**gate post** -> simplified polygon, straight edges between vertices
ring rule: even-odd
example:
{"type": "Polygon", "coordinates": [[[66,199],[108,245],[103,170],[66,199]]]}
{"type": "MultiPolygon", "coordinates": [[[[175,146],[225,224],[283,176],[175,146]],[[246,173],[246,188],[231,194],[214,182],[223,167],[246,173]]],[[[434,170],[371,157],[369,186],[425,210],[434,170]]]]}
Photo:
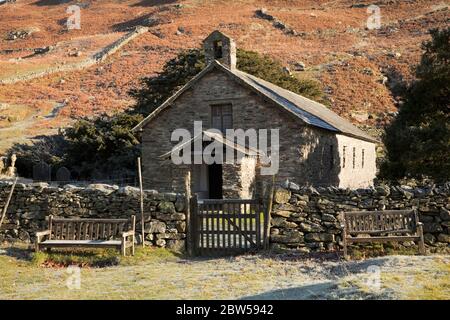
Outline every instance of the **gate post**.
{"type": "Polygon", "coordinates": [[[192,222],[191,211],[191,173],[189,170],[186,174],[185,179],[185,202],[186,224],[186,249],[188,256],[193,256],[192,237],[193,230],[192,227],[191,220],[192,222]]]}
{"type": "Polygon", "coordinates": [[[198,247],[198,227],[197,222],[198,216],[197,218],[198,210],[198,199],[197,194],[194,194],[191,198],[191,210],[190,219],[188,223],[190,227],[189,226],[190,235],[188,238],[190,250],[191,250],[191,256],[196,256],[198,253],[197,249],[198,247]]]}
{"type": "Polygon", "coordinates": [[[272,182],[269,189],[267,203],[264,222],[265,223],[264,227],[264,249],[268,251],[270,244],[270,238],[271,218],[271,214],[273,203],[274,192],[275,186],[275,175],[273,175],[272,178],[272,182]]]}

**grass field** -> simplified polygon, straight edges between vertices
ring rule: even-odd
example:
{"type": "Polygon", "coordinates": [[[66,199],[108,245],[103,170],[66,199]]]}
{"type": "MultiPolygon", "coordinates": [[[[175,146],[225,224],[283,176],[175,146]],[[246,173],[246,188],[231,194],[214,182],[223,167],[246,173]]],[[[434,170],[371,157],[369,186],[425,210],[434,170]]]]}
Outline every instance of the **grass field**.
{"type": "Polygon", "coordinates": [[[207,259],[201,258],[189,259],[178,253],[162,249],[139,249],[134,257],[120,257],[113,251],[56,252],[49,255],[42,253],[35,255],[22,244],[0,248],[0,299],[255,299],[446,299],[450,299],[450,256],[441,255],[427,256],[387,256],[358,261],[344,262],[335,255],[324,258],[308,258],[298,255],[262,254],[223,258],[207,259]],[[373,275],[369,269],[371,265],[379,268],[380,287],[370,286],[373,275]],[[73,285],[77,270],[66,267],[74,264],[81,266],[79,288],[73,285]]]}

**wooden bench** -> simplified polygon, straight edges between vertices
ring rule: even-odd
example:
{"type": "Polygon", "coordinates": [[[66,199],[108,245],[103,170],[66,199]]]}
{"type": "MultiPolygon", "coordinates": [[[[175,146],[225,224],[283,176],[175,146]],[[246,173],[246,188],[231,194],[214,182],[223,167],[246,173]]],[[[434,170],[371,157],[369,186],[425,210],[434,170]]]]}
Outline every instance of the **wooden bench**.
{"type": "Polygon", "coordinates": [[[362,211],[344,212],[343,235],[344,253],[344,257],[348,259],[347,246],[350,243],[375,242],[385,242],[418,241],[420,254],[425,254],[424,240],[423,235],[423,225],[419,220],[416,210],[389,210],[387,211],[362,211]]]}
{"type": "Polygon", "coordinates": [[[49,215],[48,220],[48,229],[44,231],[36,233],[36,238],[35,249],[37,253],[43,248],[49,249],[54,248],[83,247],[88,248],[115,248],[119,250],[123,256],[126,256],[126,251],[129,247],[133,256],[135,251],[135,216],[131,216],[131,219],[79,219],[57,218],[49,215]]]}

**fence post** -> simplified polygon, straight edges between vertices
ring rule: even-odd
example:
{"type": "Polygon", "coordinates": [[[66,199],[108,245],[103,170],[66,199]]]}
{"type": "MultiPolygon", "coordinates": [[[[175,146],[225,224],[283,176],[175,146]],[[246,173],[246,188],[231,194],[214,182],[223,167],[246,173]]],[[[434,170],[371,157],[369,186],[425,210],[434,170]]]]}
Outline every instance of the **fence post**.
{"type": "Polygon", "coordinates": [[[190,204],[191,196],[191,173],[189,170],[186,174],[185,179],[185,202],[186,224],[186,249],[188,256],[193,256],[192,236],[191,215],[191,202],[190,204]]]}
{"type": "Polygon", "coordinates": [[[198,203],[198,199],[196,194],[195,194],[191,197],[191,201],[190,203],[191,207],[190,214],[190,220],[188,223],[190,227],[190,238],[189,238],[191,250],[192,250],[192,255],[194,256],[198,254],[197,250],[198,242],[198,228],[197,223],[198,203]]]}
{"type": "Polygon", "coordinates": [[[9,205],[17,183],[18,179],[16,176],[16,179],[15,179],[10,192],[6,201],[6,203],[3,209],[2,214],[0,218],[0,229],[3,222],[7,212],[8,208],[9,205]]]}
{"type": "Polygon", "coordinates": [[[275,175],[273,175],[272,178],[272,182],[269,188],[267,203],[264,222],[265,220],[264,237],[264,249],[267,250],[269,249],[270,232],[271,222],[271,214],[273,203],[274,192],[275,186],[275,175]]]}
{"type": "Polygon", "coordinates": [[[145,246],[145,226],[144,207],[144,200],[143,189],[142,174],[141,163],[141,159],[139,156],[137,160],[138,164],[138,173],[139,177],[140,193],[140,203],[141,223],[141,228],[142,232],[141,237],[142,241],[142,245],[143,249],[145,246]]]}

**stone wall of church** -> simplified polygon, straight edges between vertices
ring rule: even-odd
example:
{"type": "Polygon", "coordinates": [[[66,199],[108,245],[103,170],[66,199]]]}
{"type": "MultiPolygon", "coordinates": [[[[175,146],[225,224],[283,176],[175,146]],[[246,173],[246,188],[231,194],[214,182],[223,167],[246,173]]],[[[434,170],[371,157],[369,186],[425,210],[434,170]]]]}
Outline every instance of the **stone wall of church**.
{"type": "MultiPolygon", "coordinates": [[[[375,165],[373,144],[348,137],[338,136],[331,132],[303,124],[298,118],[235,81],[223,71],[213,70],[207,74],[180,96],[166,109],[160,112],[156,118],[143,128],[142,137],[142,149],[144,184],[146,188],[180,192],[184,190],[183,178],[189,166],[176,166],[168,160],[161,160],[159,156],[170,151],[179,142],[171,142],[172,131],[180,128],[189,130],[193,137],[194,121],[201,121],[205,131],[211,127],[211,106],[216,104],[231,103],[232,107],[234,128],[246,130],[251,129],[279,129],[280,150],[279,169],[276,176],[279,183],[288,179],[300,185],[327,185],[343,187],[366,187],[371,185],[375,165]],[[342,168],[343,143],[349,151],[355,146],[359,157],[363,148],[367,149],[365,168],[352,168],[351,163],[352,156],[348,153],[350,167],[342,168]]],[[[270,148],[270,132],[268,138],[270,148]]]]}
{"type": "Polygon", "coordinates": [[[376,176],[376,145],[372,143],[355,139],[341,135],[336,135],[337,139],[337,146],[339,150],[339,163],[337,164],[340,169],[338,176],[339,187],[355,189],[358,188],[364,188],[373,185],[373,182],[376,176]]]}

